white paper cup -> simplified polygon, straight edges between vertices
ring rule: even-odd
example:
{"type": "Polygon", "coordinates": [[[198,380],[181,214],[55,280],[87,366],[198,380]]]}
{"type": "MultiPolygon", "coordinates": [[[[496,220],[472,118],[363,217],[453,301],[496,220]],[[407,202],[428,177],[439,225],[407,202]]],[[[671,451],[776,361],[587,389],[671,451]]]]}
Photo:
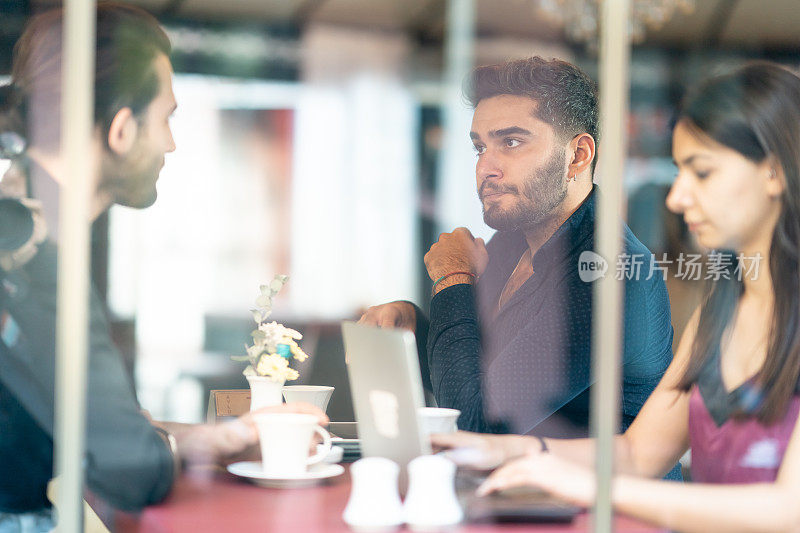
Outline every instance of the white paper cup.
{"type": "Polygon", "coordinates": [[[254,416],[258,430],[261,450],[263,470],[265,474],[275,477],[286,476],[290,477],[300,475],[306,472],[308,466],[322,461],[327,455],[331,448],[331,439],[329,433],[317,424],[317,419],[314,415],[294,413],[267,413],[254,416]],[[311,446],[312,437],[316,431],[323,439],[322,448],[318,447],[318,452],[309,458],[308,452],[311,446]]]}
{"type": "Polygon", "coordinates": [[[282,388],[283,396],[287,403],[298,402],[306,402],[314,405],[318,407],[325,413],[335,387],[331,386],[299,385],[289,385],[282,388]]]}
{"type": "Polygon", "coordinates": [[[425,434],[429,435],[437,433],[453,433],[457,431],[457,420],[461,413],[460,410],[448,408],[428,407],[418,408],[418,417],[421,429],[425,434]]]}

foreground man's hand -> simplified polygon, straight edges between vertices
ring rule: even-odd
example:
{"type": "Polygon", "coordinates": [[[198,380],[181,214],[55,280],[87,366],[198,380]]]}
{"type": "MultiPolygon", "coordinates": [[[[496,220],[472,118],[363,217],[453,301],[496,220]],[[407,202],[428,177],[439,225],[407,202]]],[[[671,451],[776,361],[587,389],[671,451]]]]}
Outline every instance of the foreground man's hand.
{"type": "Polygon", "coordinates": [[[574,504],[585,507],[591,506],[595,498],[596,482],[594,471],[548,453],[540,453],[527,455],[511,462],[492,473],[489,477],[479,488],[477,492],[481,497],[494,492],[522,486],[539,488],[562,499],[574,504]]]}
{"type": "Polygon", "coordinates": [[[216,464],[224,464],[235,460],[260,459],[260,453],[258,449],[259,437],[254,417],[259,414],[272,413],[302,413],[316,416],[320,425],[326,425],[330,422],[326,414],[314,405],[298,402],[266,407],[239,417],[235,420],[216,425],[204,424],[189,426],[185,429],[173,432],[176,438],[181,459],[189,466],[216,464]]]}
{"type": "Polygon", "coordinates": [[[410,302],[404,301],[395,301],[384,304],[370,307],[361,317],[358,322],[363,324],[374,325],[384,328],[400,328],[409,330],[415,333],[416,325],[416,312],[414,307],[410,302]]]}
{"type": "MultiPolygon", "coordinates": [[[[435,281],[443,276],[457,272],[468,272],[477,277],[483,273],[488,262],[488,253],[482,238],[474,238],[468,229],[461,227],[450,233],[442,233],[437,241],[423,258],[430,278],[435,281]]],[[[444,279],[434,290],[439,290],[455,283],[473,282],[469,275],[459,274],[457,280],[444,279]]]]}
{"type": "Polygon", "coordinates": [[[460,431],[452,434],[435,434],[431,436],[431,443],[434,450],[444,450],[446,456],[461,466],[484,470],[493,469],[510,460],[529,454],[539,454],[541,450],[541,444],[537,439],[525,436],[513,435],[490,435],[460,431]]]}

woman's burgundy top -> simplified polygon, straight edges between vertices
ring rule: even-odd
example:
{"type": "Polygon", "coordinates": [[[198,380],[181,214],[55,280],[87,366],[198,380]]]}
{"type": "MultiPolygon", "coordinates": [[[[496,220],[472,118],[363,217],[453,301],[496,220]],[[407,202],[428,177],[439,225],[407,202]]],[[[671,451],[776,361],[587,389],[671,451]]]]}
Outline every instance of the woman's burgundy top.
{"type": "Polygon", "coordinates": [[[721,376],[718,353],[710,358],[691,390],[689,412],[689,431],[692,460],[692,481],[704,483],[751,483],[775,481],[791,436],[800,414],[800,384],[784,415],[774,424],[767,426],[754,417],[734,418],[732,414],[741,410],[752,412],[759,404],[761,395],[753,378],[730,392],[726,391],[721,376]]]}

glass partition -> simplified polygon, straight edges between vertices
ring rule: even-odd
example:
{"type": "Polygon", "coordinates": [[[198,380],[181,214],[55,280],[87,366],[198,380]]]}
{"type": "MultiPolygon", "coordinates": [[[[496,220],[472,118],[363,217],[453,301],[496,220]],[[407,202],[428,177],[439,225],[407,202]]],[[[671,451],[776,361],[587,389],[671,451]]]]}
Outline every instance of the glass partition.
{"type": "MultiPolygon", "coordinates": [[[[8,481],[32,463],[46,485],[54,463],[75,502],[82,482],[88,503],[110,527],[122,511],[139,511],[170,493],[176,456],[186,465],[232,462],[213,446],[224,424],[248,413],[253,373],[293,385],[334,386],[326,412],[334,423],[355,421],[340,323],[345,319],[414,330],[427,405],[460,410],[458,428],[481,434],[516,434],[514,454],[503,448],[493,483],[516,472],[530,485],[583,508],[599,504],[594,529],[610,529],[622,516],[676,530],[730,529],[748,502],[729,509],[705,483],[764,482],[783,501],[774,483],[784,459],[800,453],[790,437],[797,414],[797,311],[796,142],[798,13],[792,1],[586,0],[243,2],[224,4],[138,0],[100,11],[95,43],[91,2],[72,2],[75,43],[52,2],[0,1],[0,271],[3,289],[0,301],[0,414],[13,428],[0,435],[1,452],[30,448],[8,469],[8,481]],[[711,510],[692,515],[683,485],[691,484],[711,510]],[[566,473],[559,484],[536,476],[548,467],[566,473]]],[[[20,504],[21,484],[0,480],[0,527],[24,515],[53,518],[38,484],[20,504]]],[[[80,520],[80,507],[64,507],[59,518],[66,528],[80,520]]],[[[746,486],[729,501],[761,502],[746,486]]],[[[482,437],[480,448],[495,453],[498,440],[482,437]]]]}

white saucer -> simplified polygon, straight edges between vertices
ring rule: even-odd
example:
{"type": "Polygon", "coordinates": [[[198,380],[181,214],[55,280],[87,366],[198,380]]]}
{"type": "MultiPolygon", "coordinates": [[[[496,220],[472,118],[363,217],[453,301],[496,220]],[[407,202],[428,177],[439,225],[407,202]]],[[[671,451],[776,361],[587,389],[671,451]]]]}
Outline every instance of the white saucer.
{"type": "Polygon", "coordinates": [[[295,476],[283,476],[275,477],[267,474],[263,471],[261,462],[253,461],[247,461],[230,464],[226,468],[232,474],[243,477],[260,486],[272,488],[291,488],[306,487],[314,485],[325,479],[331,478],[340,475],[344,472],[344,467],[338,464],[318,464],[310,466],[308,471],[295,476]]]}

